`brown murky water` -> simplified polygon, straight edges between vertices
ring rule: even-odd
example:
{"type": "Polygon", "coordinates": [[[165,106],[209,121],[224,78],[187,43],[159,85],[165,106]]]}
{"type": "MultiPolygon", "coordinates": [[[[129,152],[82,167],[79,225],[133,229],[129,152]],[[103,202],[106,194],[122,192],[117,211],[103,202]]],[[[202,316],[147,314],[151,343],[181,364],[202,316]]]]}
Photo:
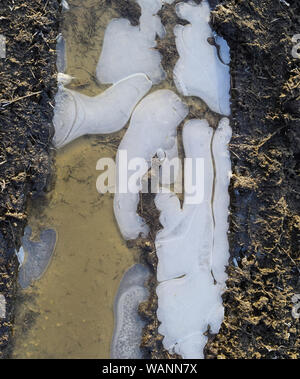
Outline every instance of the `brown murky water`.
{"type": "Polygon", "coordinates": [[[96,95],[110,86],[97,83],[95,75],[96,68],[101,52],[103,44],[105,31],[108,24],[113,18],[119,18],[119,13],[111,7],[107,6],[98,0],[72,0],[67,2],[70,4],[70,11],[64,13],[63,35],[67,42],[67,46],[66,50],[67,56],[67,73],[75,78],[68,88],[77,90],[89,95],[96,95]]]}
{"type": "Polygon", "coordinates": [[[30,288],[21,292],[28,298],[20,307],[15,329],[16,343],[14,354],[15,358],[66,358],[108,358],[113,328],[113,303],[122,275],[134,262],[134,251],[127,248],[117,228],[114,218],[112,206],[113,197],[109,194],[101,195],[96,191],[96,181],[99,174],[96,170],[96,161],[102,157],[114,157],[114,149],[97,144],[97,138],[86,138],[77,141],[59,152],[57,156],[57,178],[54,191],[49,195],[50,199],[47,207],[33,209],[30,221],[31,227],[35,229],[52,227],[56,229],[58,236],[54,257],[45,275],[30,288]],[[30,317],[34,319],[31,327],[26,331],[24,325],[30,317]]]}
{"type": "Polygon", "coordinates": [[[54,257],[45,275],[29,289],[20,291],[29,299],[20,306],[15,328],[16,342],[14,353],[15,358],[60,358],[108,358],[113,328],[113,303],[122,275],[134,262],[134,251],[127,248],[117,228],[114,218],[112,204],[113,198],[111,194],[100,195],[96,189],[96,181],[99,174],[96,170],[96,161],[102,157],[114,157],[114,149],[97,143],[97,138],[88,137],[77,141],[60,151],[57,156],[57,178],[54,191],[49,196],[48,207],[33,209],[30,224],[34,230],[51,227],[56,229],[58,236],[54,257]],[[27,330],[24,326],[30,317],[34,319],[31,327],[27,330]]]}
{"type": "MultiPolygon", "coordinates": [[[[113,215],[113,194],[100,195],[96,190],[96,180],[100,173],[96,171],[96,162],[103,157],[110,157],[114,158],[119,141],[124,131],[112,137],[83,137],[58,152],[56,159],[56,181],[55,188],[46,198],[47,205],[36,207],[30,210],[29,224],[36,233],[40,229],[54,228],[57,232],[58,238],[53,259],[45,275],[28,289],[19,291],[20,303],[18,307],[15,331],[15,345],[13,357],[18,358],[109,358],[111,340],[114,326],[113,311],[114,298],[123,274],[135,262],[136,252],[128,249],[119,232],[113,215]]],[[[91,0],[85,2],[74,0],[69,2],[72,11],[65,13],[64,33],[67,43],[67,73],[75,77],[71,87],[88,95],[99,94],[104,89],[97,85],[93,75],[101,50],[105,27],[111,18],[116,17],[115,12],[99,6],[99,1],[91,0]]]]}

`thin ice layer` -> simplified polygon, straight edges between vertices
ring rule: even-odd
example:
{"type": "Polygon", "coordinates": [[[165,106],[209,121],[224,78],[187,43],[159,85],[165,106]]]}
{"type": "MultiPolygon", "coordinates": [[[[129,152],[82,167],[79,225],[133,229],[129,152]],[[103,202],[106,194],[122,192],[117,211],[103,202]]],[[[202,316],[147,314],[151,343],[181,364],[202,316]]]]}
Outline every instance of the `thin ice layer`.
{"type": "Polygon", "coordinates": [[[6,301],[4,295],[0,294],[0,319],[4,319],[6,316],[6,301]]]}
{"type": "Polygon", "coordinates": [[[98,96],[92,97],[87,96],[60,86],[55,99],[56,101],[54,117],[53,121],[55,129],[55,134],[53,142],[56,147],[61,147],[69,143],[79,137],[88,134],[106,134],[118,131],[126,125],[135,106],[151,88],[152,84],[144,74],[137,74],[120,81],[98,96]]]}
{"type": "Polygon", "coordinates": [[[139,193],[142,189],[142,179],[151,166],[151,161],[158,151],[165,151],[173,149],[176,143],[177,131],[178,126],[188,113],[188,109],[186,105],[182,103],[178,96],[170,90],[159,90],[149,95],[141,101],[133,113],[130,125],[119,147],[117,158],[117,185],[114,203],[114,208],[115,214],[121,233],[125,239],[136,239],[140,234],[144,235],[148,235],[148,228],[144,221],[137,215],[137,208],[139,200],[139,193]],[[137,183],[133,192],[128,183],[137,183]],[[126,175],[128,167],[128,177],[124,177],[124,172],[126,175]],[[145,164],[138,167],[140,162],[145,164]]]}
{"type": "Polygon", "coordinates": [[[172,353],[176,353],[180,355],[185,359],[203,359],[203,350],[208,340],[204,335],[210,325],[212,333],[217,333],[221,325],[224,315],[220,290],[215,284],[209,268],[203,266],[193,273],[185,277],[164,282],[157,287],[158,303],[157,317],[161,324],[159,328],[159,333],[164,336],[163,346],[172,353]]]}
{"type": "Polygon", "coordinates": [[[228,189],[229,187],[231,176],[231,161],[228,146],[232,136],[232,129],[231,129],[228,118],[223,118],[220,122],[218,128],[215,133],[213,141],[213,153],[215,164],[216,173],[215,184],[215,189],[213,207],[215,224],[214,233],[214,241],[212,267],[214,277],[218,283],[225,283],[227,276],[225,269],[228,264],[229,254],[229,245],[227,233],[229,228],[229,221],[228,223],[230,198],[228,189]]]}
{"type": "Polygon", "coordinates": [[[228,119],[223,119],[214,135],[205,120],[192,120],[184,126],[183,139],[186,157],[192,157],[194,166],[196,158],[204,158],[204,201],[200,204],[189,205],[185,203],[182,211],[178,198],[173,194],[158,194],[156,200],[156,204],[161,213],[160,221],[164,228],[157,236],[156,245],[159,260],[158,267],[158,279],[161,283],[157,287],[158,303],[157,317],[161,323],[159,331],[164,337],[163,343],[165,348],[180,355],[184,358],[203,358],[203,350],[207,342],[207,338],[204,334],[210,326],[211,333],[218,333],[224,314],[221,296],[225,288],[226,275],[225,270],[229,257],[227,236],[228,224],[228,210],[229,202],[228,189],[230,174],[230,160],[228,150],[228,145],[231,135],[231,131],[228,119]],[[213,184],[213,159],[215,163],[215,188],[213,184]],[[212,155],[210,149],[212,145],[212,155]]]}
{"type": "MultiPolygon", "coordinates": [[[[177,48],[180,58],[177,63],[174,70],[174,81],[179,91],[185,96],[196,96],[204,100],[211,110],[218,113],[226,115],[230,115],[230,81],[229,66],[223,63],[219,60],[216,47],[210,44],[207,39],[213,37],[212,31],[209,25],[210,13],[210,9],[206,0],[198,5],[191,1],[187,3],[180,3],[176,5],[176,10],[179,17],[190,22],[187,26],[177,25],[174,30],[177,48]]],[[[224,46],[221,46],[221,53],[226,61],[228,61],[228,53],[226,53],[224,46]]],[[[218,40],[222,45],[227,43],[223,40],[218,40]]]]}
{"type": "Polygon", "coordinates": [[[149,275],[148,269],[144,266],[140,264],[136,264],[126,272],[122,280],[116,297],[114,309],[115,319],[115,328],[111,348],[111,359],[141,359],[142,355],[140,349],[140,345],[142,330],[145,325],[138,313],[138,308],[140,303],[146,300],[149,294],[144,285],[149,275]]]}
{"type": "Polygon", "coordinates": [[[157,234],[156,245],[157,255],[159,259],[158,272],[158,280],[163,281],[178,277],[190,273],[194,270],[197,270],[199,265],[210,265],[212,249],[213,231],[212,204],[211,206],[214,173],[210,147],[213,134],[213,130],[209,126],[206,120],[192,120],[185,124],[183,133],[185,152],[186,158],[192,159],[194,171],[193,174],[196,175],[196,158],[203,159],[205,181],[197,184],[201,187],[204,183],[204,197],[202,202],[198,204],[187,204],[188,195],[186,193],[183,209],[180,208],[180,203],[178,197],[172,193],[168,194],[158,194],[155,201],[158,209],[161,210],[160,222],[164,228],[157,234]]]}
{"type": "Polygon", "coordinates": [[[181,179],[180,176],[180,166],[177,166],[176,163],[179,163],[178,146],[178,141],[176,137],[174,146],[170,149],[165,151],[163,155],[160,159],[161,164],[160,171],[160,183],[167,186],[181,179]]]}
{"type": "Polygon", "coordinates": [[[57,63],[56,61],[57,71],[60,73],[64,73],[66,69],[67,64],[66,49],[66,43],[64,37],[61,35],[63,34],[59,34],[57,38],[56,50],[57,56],[57,63]]]}
{"type": "Polygon", "coordinates": [[[115,83],[128,76],[138,73],[144,73],[150,78],[153,84],[157,84],[165,78],[165,74],[161,64],[161,55],[156,49],[156,35],[163,37],[165,32],[160,19],[157,15],[162,6],[161,0],[137,0],[141,7],[142,13],[140,20],[140,25],[133,27],[127,19],[113,19],[107,27],[105,34],[102,52],[97,67],[96,73],[98,80],[102,83],[115,83]]]}
{"type": "Polygon", "coordinates": [[[55,230],[50,229],[43,231],[40,235],[40,241],[37,242],[30,240],[31,234],[32,232],[30,227],[26,227],[24,235],[22,239],[22,247],[24,251],[25,258],[24,262],[20,268],[18,277],[20,286],[23,288],[27,288],[32,282],[39,279],[43,275],[47,268],[53,254],[56,242],[56,234],[55,230]]]}

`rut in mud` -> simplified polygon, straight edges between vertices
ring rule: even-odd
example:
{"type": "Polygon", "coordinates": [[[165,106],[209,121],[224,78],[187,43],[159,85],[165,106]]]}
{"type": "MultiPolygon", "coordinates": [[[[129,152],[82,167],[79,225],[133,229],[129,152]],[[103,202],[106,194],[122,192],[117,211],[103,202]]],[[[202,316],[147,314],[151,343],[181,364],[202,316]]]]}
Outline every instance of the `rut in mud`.
{"type": "Polygon", "coordinates": [[[5,357],[9,354],[11,330],[14,317],[14,311],[13,300],[15,295],[16,283],[17,262],[15,252],[20,246],[20,242],[26,222],[26,204],[29,196],[37,196],[48,187],[51,170],[50,143],[52,136],[53,99],[56,91],[56,58],[55,49],[59,23],[59,0],[49,0],[46,4],[41,0],[34,0],[27,2],[20,0],[8,0],[0,4],[0,16],[1,20],[0,33],[6,37],[6,59],[0,59],[0,174],[1,181],[0,198],[0,293],[4,295],[6,300],[6,319],[0,319],[0,357],[5,357]]]}
{"type": "Polygon", "coordinates": [[[231,48],[232,104],[232,118],[233,138],[231,144],[231,154],[233,166],[233,177],[230,191],[231,195],[230,240],[232,261],[229,270],[228,289],[224,296],[226,315],[221,332],[207,347],[207,357],[212,358],[300,358],[299,321],[292,316],[293,296],[300,293],[299,268],[300,255],[299,250],[300,223],[299,210],[300,184],[299,180],[300,126],[299,114],[300,98],[300,61],[293,58],[291,38],[300,30],[300,3],[296,1],[288,5],[283,2],[268,0],[253,0],[248,2],[224,1],[213,14],[213,25],[216,31],[226,39],[231,48]]]}

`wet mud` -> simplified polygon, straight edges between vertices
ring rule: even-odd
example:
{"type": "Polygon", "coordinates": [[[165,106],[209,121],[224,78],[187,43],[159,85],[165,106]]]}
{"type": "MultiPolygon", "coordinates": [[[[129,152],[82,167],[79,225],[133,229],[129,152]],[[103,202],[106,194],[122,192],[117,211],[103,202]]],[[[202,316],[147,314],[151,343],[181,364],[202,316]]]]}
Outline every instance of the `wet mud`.
{"type": "Polygon", "coordinates": [[[230,230],[229,234],[231,258],[231,263],[228,269],[229,278],[227,283],[228,289],[224,295],[225,319],[219,335],[212,339],[207,348],[207,358],[240,359],[300,359],[300,320],[293,317],[293,296],[300,293],[299,214],[300,183],[299,179],[300,125],[299,112],[300,84],[300,60],[292,57],[292,37],[299,32],[300,2],[296,1],[288,3],[268,0],[242,1],[223,1],[213,14],[212,24],[216,31],[226,39],[231,48],[232,104],[232,120],[233,138],[230,146],[233,170],[233,176],[230,189],[231,201],[230,230]]]}
{"type": "Polygon", "coordinates": [[[6,304],[6,319],[0,319],[0,358],[9,356],[10,350],[10,341],[14,316],[14,301],[17,283],[17,270],[18,264],[14,251],[20,247],[20,242],[27,219],[26,206],[29,197],[37,196],[49,187],[52,162],[50,150],[50,144],[53,133],[52,121],[53,113],[53,100],[56,89],[56,63],[55,48],[59,25],[59,0],[44,1],[40,0],[25,1],[21,0],[8,0],[0,3],[0,33],[6,37],[6,58],[0,59],[0,199],[0,293],[5,296],[6,304]]]}

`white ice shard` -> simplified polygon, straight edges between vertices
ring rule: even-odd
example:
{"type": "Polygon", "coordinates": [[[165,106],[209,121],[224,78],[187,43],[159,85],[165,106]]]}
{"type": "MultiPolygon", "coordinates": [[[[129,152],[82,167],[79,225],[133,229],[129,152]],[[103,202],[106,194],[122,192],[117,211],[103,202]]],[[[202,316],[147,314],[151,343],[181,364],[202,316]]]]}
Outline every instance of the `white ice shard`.
{"type": "Polygon", "coordinates": [[[163,343],[165,348],[172,352],[178,353],[184,358],[203,358],[203,350],[208,339],[204,334],[210,326],[211,333],[217,333],[223,320],[224,313],[221,296],[225,288],[226,275],[225,270],[229,255],[227,238],[228,222],[227,223],[229,201],[228,190],[230,167],[230,160],[227,146],[231,136],[231,131],[228,119],[223,119],[214,135],[206,120],[191,120],[184,126],[183,139],[186,157],[191,158],[195,168],[197,158],[204,158],[204,198],[202,204],[187,204],[186,199],[182,210],[177,196],[170,194],[158,194],[156,198],[156,205],[161,212],[160,221],[164,229],[158,233],[156,242],[157,254],[159,259],[158,268],[158,281],[162,283],[157,287],[158,301],[157,317],[161,323],[159,331],[164,337],[163,343]],[[215,162],[216,175],[214,183],[214,177],[213,158],[215,162]]]}
{"type": "Polygon", "coordinates": [[[55,135],[53,141],[54,145],[59,148],[81,136],[88,134],[103,134],[112,133],[118,131],[124,127],[128,121],[132,112],[136,105],[150,89],[152,85],[151,81],[143,74],[137,74],[126,78],[117,83],[99,95],[94,97],[87,96],[60,86],[55,99],[56,102],[53,123],[55,128],[55,135]]]}
{"type": "Polygon", "coordinates": [[[63,9],[67,11],[71,9],[70,8],[68,2],[66,0],[62,0],[62,3],[61,4],[63,9]]]}
{"type": "Polygon", "coordinates": [[[65,74],[61,72],[60,71],[57,75],[57,78],[58,86],[62,85],[64,86],[70,84],[74,78],[74,77],[71,76],[67,74],[65,74]]]}
{"type": "MultiPolygon", "coordinates": [[[[177,48],[180,58],[177,63],[174,70],[174,80],[178,90],[185,96],[196,96],[204,100],[211,110],[218,113],[226,115],[230,115],[230,81],[229,66],[223,63],[219,60],[216,47],[210,44],[207,39],[213,37],[212,31],[209,25],[210,13],[210,9],[206,0],[198,5],[191,1],[187,3],[180,3],[176,5],[176,10],[179,17],[190,22],[187,26],[177,25],[174,30],[177,48]]],[[[224,59],[228,61],[224,46],[221,46],[224,59]]],[[[224,44],[226,41],[218,40],[224,44]]]]}
{"type": "Polygon", "coordinates": [[[20,266],[22,266],[25,260],[25,254],[26,256],[24,249],[22,245],[19,250],[20,251],[16,251],[16,255],[18,259],[19,265],[20,266]]]}
{"type": "Polygon", "coordinates": [[[188,113],[188,108],[179,98],[174,92],[167,90],[159,90],[149,95],[141,101],[134,111],[129,127],[119,147],[117,158],[117,183],[114,204],[115,215],[121,232],[125,239],[136,239],[140,234],[144,235],[148,235],[148,228],[144,221],[137,215],[137,208],[139,200],[139,191],[142,190],[142,179],[151,166],[152,159],[159,150],[165,151],[172,150],[176,144],[177,130],[178,125],[184,120],[188,113]],[[137,183],[135,192],[130,192],[128,183],[133,181],[134,174],[135,176],[134,183],[137,183]],[[140,162],[146,162],[143,167],[134,166],[140,162]],[[128,178],[124,176],[124,172],[127,172],[128,167],[128,178]]]}
{"type": "Polygon", "coordinates": [[[4,319],[6,316],[6,301],[4,295],[0,294],[0,319],[4,319]]]}
{"type": "Polygon", "coordinates": [[[212,269],[215,280],[220,284],[224,284],[227,279],[227,275],[225,269],[228,264],[229,254],[229,245],[227,233],[229,228],[228,217],[229,219],[229,212],[230,198],[228,190],[232,173],[231,168],[231,161],[228,146],[232,136],[232,130],[229,123],[229,119],[223,118],[220,122],[218,128],[215,133],[213,141],[213,155],[215,163],[216,176],[215,177],[215,188],[213,205],[214,219],[215,224],[214,229],[214,238],[212,262],[212,269]]]}
{"type": "Polygon", "coordinates": [[[138,308],[140,303],[146,300],[149,294],[147,289],[145,287],[145,283],[149,275],[149,270],[144,266],[140,264],[136,264],[126,272],[121,282],[115,301],[114,309],[115,323],[114,335],[112,340],[111,349],[111,359],[142,359],[142,354],[140,348],[142,330],[145,325],[138,313],[138,308]]]}
{"type": "Polygon", "coordinates": [[[98,79],[101,83],[115,83],[125,77],[138,73],[144,73],[150,78],[153,84],[157,84],[165,78],[165,73],[161,64],[161,55],[156,49],[156,36],[164,37],[165,31],[160,19],[157,15],[162,6],[161,0],[136,0],[141,7],[142,13],[140,20],[140,25],[133,27],[127,19],[113,19],[107,27],[105,34],[103,46],[99,62],[97,66],[96,74],[98,79]]]}
{"type": "Polygon", "coordinates": [[[64,73],[66,69],[67,64],[66,47],[66,42],[62,34],[60,33],[57,38],[56,50],[57,56],[57,60],[56,64],[58,73],[64,73]]]}
{"type": "Polygon", "coordinates": [[[216,34],[214,34],[216,44],[219,46],[220,50],[220,57],[223,62],[224,63],[228,65],[230,62],[230,49],[226,41],[223,37],[219,36],[216,34]]]}

